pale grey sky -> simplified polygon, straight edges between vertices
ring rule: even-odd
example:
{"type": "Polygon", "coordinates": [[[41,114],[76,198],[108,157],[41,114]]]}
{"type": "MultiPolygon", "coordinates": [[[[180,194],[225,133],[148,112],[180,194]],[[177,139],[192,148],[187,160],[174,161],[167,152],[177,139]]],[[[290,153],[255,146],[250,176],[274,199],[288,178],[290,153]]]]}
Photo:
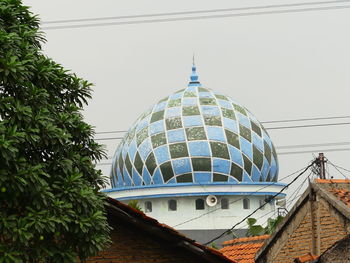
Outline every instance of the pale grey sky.
{"type": "MultiPolygon", "coordinates": [[[[95,126],[97,131],[127,130],[138,116],[158,100],[187,85],[191,68],[192,52],[196,53],[196,62],[200,80],[203,85],[228,95],[247,107],[260,121],[350,115],[349,105],[350,89],[350,9],[280,14],[146,24],[122,25],[68,29],[45,30],[47,42],[44,46],[45,53],[67,68],[95,84],[93,98],[85,111],[86,121],[95,126]]],[[[229,1],[189,0],[167,1],[162,0],[142,1],[130,0],[126,1],[108,0],[93,1],[81,0],[70,1],[66,0],[25,0],[24,4],[32,6],[32,11],[40,16],[43,21],[128,15],[263,5],[308,2],[312,1],[229,1]]],[[[313,128],[277,130],[269,131],[275,146],[350,141],[350,125],[313,128]]],[[[279,155],[280,169],[280,178],[305,166],[313,158],[311,153],[290,155],[279,155]]],[[[349,151],[324,152],[332,162],[349,169],[349,151]]],[[[111,157],[119,140],[104,141],[111,157]]],[[[344,178],[332,168],[330,173],[336,178],[344,178]]],[[[110,166],[99,166],[108,176],[110,166]]],[[[315,150],[316,155],[323,147],[294,150],[315,150]]],[[[349,118],[332,122],[350,122],[349,118]]],[[[350,148],[346,145],[326,148],[350,148]]],[[[281,126],[307,123],[285,123],[281,126]]],[[[103,137],[115,137],[120,135],[107,135],[103,137]]],[[[350,5],[344,2],[336,5],[350,5]]],[[[331,121],[311,122],[326,123],[331,121]]]]}

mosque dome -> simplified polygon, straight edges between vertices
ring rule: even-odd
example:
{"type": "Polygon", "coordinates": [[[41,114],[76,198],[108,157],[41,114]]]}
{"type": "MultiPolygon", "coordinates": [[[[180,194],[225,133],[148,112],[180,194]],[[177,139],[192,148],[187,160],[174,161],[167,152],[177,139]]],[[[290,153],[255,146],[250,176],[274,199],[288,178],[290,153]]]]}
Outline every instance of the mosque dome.
{"type": "Polygon", "coordinates": [[[276,152],[270,137],[260,122],[243,106],[227,96],[202,86],[199,81],[194,64],[187,88],[178,91],[169,96],[162,99],[147,111],[141,115],[128,131],[118,146],[114,156],[110,178],[112,188],[123,188],[173,185],[206,184],[235,184],[246,183],[251,184],[265,182],[276,182],[278,177],[278,162],[276,152]]]}

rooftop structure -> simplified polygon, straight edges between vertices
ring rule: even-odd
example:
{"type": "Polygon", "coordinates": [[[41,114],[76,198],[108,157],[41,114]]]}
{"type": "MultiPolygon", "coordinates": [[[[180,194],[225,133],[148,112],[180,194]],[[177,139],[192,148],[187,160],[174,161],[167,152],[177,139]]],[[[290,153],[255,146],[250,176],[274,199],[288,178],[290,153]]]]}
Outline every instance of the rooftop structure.
{"type": "Polygon", "coordinates": [[[240,263],[255,263],[255,256],[259,249],[263,246],[264,242],[270,235],[260,235],[262,236],[257,236],[241,238],[238,238],[226,241],[223,244],[223,248],[219,250],[227,257],[232,260],[234,260],[240,263]]]}
{"type": "Polygon", "coordinates": [[[163,224],[139,211],[114,199],[108,198],[106,208],[108,222],[111,229],[111,243],[109,247],[100,252],[95,256],[88,259],[87,262],[91,262],[110,263],[114,262],[123,263],[137,263],[141,262],[146,263],[156,262],[160,263],[171,262],[179,262],[196,263],[200,262],[207,263],[234,263],[235,261],[228,259],[219,251],[200,244],[188,238],[167,225],[163,224]]]}
{"type": "Polygon", "coordinates": [[[256,262],[261,263],[294,262],[315,262],[315,257],[320,257],[318,262],[349,262],[350,258],[350,250],[345,248],[350,246],[349,238],[350,232],[350,179],[317,179],[309,185],[309,186],[281,223],[277,227],[276,231],[267,239],[261,248],[257,253],[255,258],[256,262]],[[326,260],[330,258],[337,258],[337,260],[326,260]],[[342,255],[339,254],[339,250],[342,250],[342,255]]]}
{"type": "Polygon", "coordinates": [[[115,153],[110,176],[112,188],[106,191],[110,197],[126,202],[137,199],[147,214],[180,230],[217,230],[226,229],[257,207],[269,200],[269,205],[265,206],[266,210],[257,213],[263,223],[265,219],[262,215],[275,210],[275,203],[268,198],[278,193],[285,184],[278,183],[278,161],[276,151],[270,138],[263,126],[248,109],[229,97],[201,85],[194,63],[187,87],[160,100],[139,117],[124,136],[115,153]]]}

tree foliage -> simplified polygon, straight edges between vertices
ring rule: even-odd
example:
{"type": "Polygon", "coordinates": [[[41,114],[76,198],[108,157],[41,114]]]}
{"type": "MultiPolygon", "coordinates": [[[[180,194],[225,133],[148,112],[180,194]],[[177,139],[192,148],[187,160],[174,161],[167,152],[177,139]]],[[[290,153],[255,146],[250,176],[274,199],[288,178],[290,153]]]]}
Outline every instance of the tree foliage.
{"type": "Polygon", "coordinates": [[[264,227],[260,225],[256,225],[257,220],[254,218],[248,218],[247,222],[248,226],[247,236],[256,236],[268,234],[271,235],[276,229],[279,224],[283,219],[284,217],[282,216],[278,216],[274,219],[272,218],[268,218],[267,223],[268,224],[264,227]]]}
{"type": "Polygon", "coordinates": [[[109,241],[109,229],[104,212],[104,196],[98,191],[105,183],[100,171],[96,170],[94,162],[104,156],[103,148],[93,140],[94,131],[92,127],[84,122],[81,112],[83,106],[91,96],[91,84],[69,72],[42,53],[41,48],[44,39],[39,30],[39,20],[18,0],[0,0],[0,262],[75,262],[78,256],[83,259],[102,249],[109,241]]]}
{"type": "Polygon", "coordinates": [[[132,200],[128,202],[128,205],[133,208],[139,211],[143,212],[141,207],[138,201],[139,200],[132,200]]]}

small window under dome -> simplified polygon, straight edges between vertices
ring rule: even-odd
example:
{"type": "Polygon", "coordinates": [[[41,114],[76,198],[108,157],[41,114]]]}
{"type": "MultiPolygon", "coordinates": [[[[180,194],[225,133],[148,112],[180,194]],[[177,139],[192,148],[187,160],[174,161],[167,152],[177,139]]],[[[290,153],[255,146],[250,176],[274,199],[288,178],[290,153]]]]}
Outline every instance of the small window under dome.
{"type": "Polygon", "coordinates": [[[196,199],[195,203],[196,207],[196,210],[204,210],[204,200],[202,199],[196,199]]]}
{"type": "Polygon", "coordinates": [[[243,201],[243,209],[250,209],[250,200],[248,198],[244,198],[243,201]]]}
{"type": "Polygon", "coordinates": [[[146,201],[145,204],[145,211],[146,213],[151,212],[152,212],[152,202],[148,201],[146,201]]]}
{"type": "Polygon", "coordinates": [[[229,202],[227,198],[222,198],[221,201],[221,209],[229,209],[229,202]]]}
{"type": "Polygon", "coordinates": [[[175,200],[169,200],[168,203],[168,210],[171,211],[176,211],[177,209],[177,201],[175,200]]]}

